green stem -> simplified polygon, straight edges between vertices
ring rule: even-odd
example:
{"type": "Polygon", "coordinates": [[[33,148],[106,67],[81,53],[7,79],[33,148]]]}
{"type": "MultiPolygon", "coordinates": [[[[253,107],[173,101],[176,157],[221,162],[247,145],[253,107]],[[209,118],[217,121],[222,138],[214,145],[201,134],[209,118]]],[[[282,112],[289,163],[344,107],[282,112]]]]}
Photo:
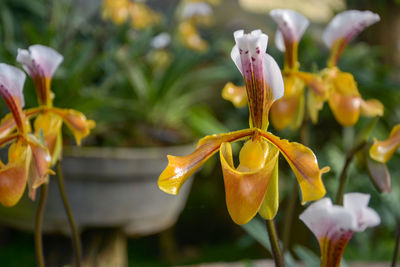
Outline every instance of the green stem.
{"type": "Polygon", "coordinates": [[[60,192],[64,206],[72,232],[73,245],[75,252],[76,266],[79,267],[81,266],[81,258],[82,260],[81,251],[81,243],[80,238],[75,222],[66,194],[63,177],[62,172],[61,161],[59,160],[56,167],[57,169],[57,176],[60,192]]]}
{"type": "Polygon", "coordinates": [[[48,184],[44,183],[41,187],[40,197],[36,212],[35,225],[35,252],[36,256],[37,264],[38,267],[44,267],[45,265],[43,250],[42,233],[42,227],[43,215],[47,197],[48,188],[48,184]]]}
{"type": "Polygon", "coordinates": [[[341,172],[340,177],[339,187],[337,193],[336,202],[339,206],[343,204],[343,198],[344,190],[347,179],[347,175],[348,169],[356,153],[363,149],[366,145],[367,143],[366,141],[362,141],[361,143],[349,150],[346,156],[346,157],[343,168],[341,172]]]}
{"type": "Polygon", "coordinates": [[[400,245],[400,223],[398,223],[397,231],[396,235],[395,246],[392,260],[391,267],[396,267],[397,262],[399,253],[400,245]]]}
{"type": "MultiPolygon", "coordinates": [[[[287,251],[289,248],[290,239],[292,226],[293,218],[295,214],[295,210],[298,200],[299,195],[297,182],[295,181],[292,186],[291,194],[285,211],[285,218],[283,232],[283,252],[287,251]]],[[[305,109],[304,117],[299,131],[300,133],[300,143],[306,146],[309,146],[309,142],[308,119],[308,113],[305,109]]]]}
{"type": "Polygon", "coordinates": [[[279,243],[279,241],[276,228],[273,220],[266,220],[266,227],[270,241],[272,254],[275,264],[276,267],[284,267],[284,263],[279,243]]]}

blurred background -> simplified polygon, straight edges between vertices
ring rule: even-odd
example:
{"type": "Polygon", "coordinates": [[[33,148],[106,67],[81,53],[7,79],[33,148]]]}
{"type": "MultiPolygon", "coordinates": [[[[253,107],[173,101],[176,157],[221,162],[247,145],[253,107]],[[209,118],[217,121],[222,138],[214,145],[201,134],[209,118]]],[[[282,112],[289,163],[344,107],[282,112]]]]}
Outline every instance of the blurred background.
{"type": "MultiPolygon", "coordinates": [[[[385,115],[377,123],[371,135],[381,140],[387,138],[391,128],[400,121],[400,1],[332,0],[215,0],[193,1],[163,0],[134,1],[124,0],[1,0],[0,5],[0,61],[14,65],[18,48],[25,48],[33,44],[43,44],[54,48],[64,56],[64,61],[56,73],[52,83],[56,106],[73,108],[81,111],[98,123],[92,134],[84,141],[82,149],[73,148],[73,138],[65,133],[65,155],[63,164],[69,198],[82,234],[86,266],[165,266],[217,262],[242,262],[250,265],[252,260],[272,257],[255,238],[260,231],[257,222],[242,228],[232,222],[226,209],[223,180],[218,155],[209,160],[179,197],[166,195],[156,187],[158,175],[167,164],[166,153],[175,152],[181,155],[189,153],[198,139],[205,135],[248,128],[248,107],[238,109],[221,98],[221,91],[227,81],[243,84],[242,78],[229,56],[234,43],[232,32],[238,29],[260,29],[271,37],[267,51],[283,66],[283,56],[273,43],[276,26],[268,14],[273,8],[291,8],[303,14],[312,22],[299,45],[299,60],[303,71],[316,72],[325,67],[329,51],[320,40],[323,30],[334,14],[347,9],[370,10],[379,14],[382,21],[364,30],[346,49],[339,63],[340,68],[354,75],[364,99],[377,98],[385,105],[385,115]],[[188,8],[189,2],[197,2],[196,7],[188,8]]],[[[344,255],[345,261],[391,261],[394,244],[394,238],[400,218],[400,162],[400,156],[396,154],[388,165],[392,179],[392,190],[390,194],[378,192],[370,180],[361,155],[351,167],[346,190],[371,193],[371,206],[377,210],[383,220],[380,226],[354,236],[344,255]]],[[[24,198],[15,208],[0,208],[0,257],[2,266],[34,266],[33,219],[35,205],[24,198]]],[[[342,128],[334,119],[326,104],[317,125],[309,126],[311,146],[322,166],[331,166],[331,172],[323,177],[330,197],[334,197],[338,184],[338,178],[347,149],[342,142],[342,128]]],[[[62,266],[71,262],[72,252],[66,222],[56,189],[50,192],[45,218],[44,247],[48,266],[62,266]]],[[[318,243],[298,217],[303,208],[297,200],[288,248],[294,258],[313,263],[319,256],[318,243]]],[[[280,208],[276,221],[281,237],[294,176],[283,159],[280,174],[280,208]]],[[[24,90],[27,108],[37,105],[33,81],[27,79],[24,90]]],[[[299,133],[284,129],[278,136],[295,141],[299,141],[299,133]]],[[[372,119],[362,118],[353,129],[355,134],[367,126],[372,119]]],[[[1,115],[8,113],[6,105],[1,101],[1,115]]],[[[279,133],[271,127],[270,132],[279,133]]]]}

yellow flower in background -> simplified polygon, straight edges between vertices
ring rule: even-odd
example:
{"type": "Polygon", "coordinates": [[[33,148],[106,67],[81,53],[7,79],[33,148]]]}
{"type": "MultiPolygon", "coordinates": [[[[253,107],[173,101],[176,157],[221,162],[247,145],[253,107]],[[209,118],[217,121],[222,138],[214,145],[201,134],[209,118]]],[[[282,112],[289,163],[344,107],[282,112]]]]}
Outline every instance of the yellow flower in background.
{"type": "Polygon", "coordinates": [[[118,25],[122,24],[130,20],[132,28],[140,30],[160,23],[161,19],[162,18],[160,14],[153,10],[148,6],[146,4],[135,1],[125,0],[104,0],[102,6],[102,17],[111,21],[118,25]]]}
{"type": "Polygon", "coordinates": [[[5,206],[12,206],[16,204],[22,196],[27,183],[29,188],[29,195],[31,199],[35,199],[35,191],[39,186],[48,181],[48,177],[52,172],[50,169],[51,156],[48,150],[34,135],[30,134],[30,125],[22,109],[24,105],[24,100],[22,92],[26,76],[22,71],[12,66],[0,62],[0,94],[8,106],[11,113],[6,117],[7,121],[12,121],[12,130],[6,128],[7,132],[1,132],[0,142],[0,146],[4,146],[11,143],[8,152],[8,163],[5,165],[0,162],[0,202],[5,206]]]}
{"type": "Polygon", "coordinates": [[[259,30],[246,34],[241,30],[234,33],[236,44],[232,49],[231,57],[245,79],[250,116],[250,128],[225,134],[206,136],[200,140],[195,151],[191,154],[183,157],[168,156],[169,164],[159,177],[158,185],[160,189],[170,194],[177,194],[183,183],[214,154],[219,151],[224,180],[227,206],[229,214],[235,223],[244,224],[251,220],[258,212],[266,219],[272,219],[276,215],[279,204],[278,179],[278,157],[281,152],[297,177],[303,196],[303,202],[316,200],[322,198],[325,194],[325,189],[320,176],[329,169],[319,169],[316,157],[310,149],[298,143],[293,143],[283,140],[267,131],[268,125],[268,114],[273,102],[283,96],[284,90],[282,76],[278,66],[273,58],[266,53],[268,37],[259,30]],[[231,146],[231,142],[246,140],[239,154],[239,167],[234,166],[231,146]]]}
{"type": "Polygon", "coordinates": [[[118,25],[125,23],[128,20],[129,16],[129,5],[130,1],[128,0],[104,0],[102,4],[102,15],[103,19],[108,19],[118,25]]]}
{"type": "Polygon", "coordinates": [[[180,22],[178,28],[180,38],[183,44],[189,49],[201,52],[205,51],[209,48],[209,44],[202,38],[196,26],[210,26],[214,22],[213,11],[212,7],[208,1],[182,1],[180,9],[178,13],[180,22]]]}
{"type": "Polygon", "coordinates": [[[330,56],[328,62],[328,67],[321,72],[324,81],[329,88],[328,102],[336,120],[343,126],[353,126],[358,120],[360,115],[370,117],[383,116],[383,105],[378,100],[374,99],[366,101],[362,98],[358,90],[356,81],[351,73],[343,72],[336,66],[341,54],[348,43],[365,28],[379,21],[380,19],[379,15],[369,11],[348,10],[340,13],[334,17],[327,27],[323,34],[323,40],[326,46],[330,48],[330,56]]]}

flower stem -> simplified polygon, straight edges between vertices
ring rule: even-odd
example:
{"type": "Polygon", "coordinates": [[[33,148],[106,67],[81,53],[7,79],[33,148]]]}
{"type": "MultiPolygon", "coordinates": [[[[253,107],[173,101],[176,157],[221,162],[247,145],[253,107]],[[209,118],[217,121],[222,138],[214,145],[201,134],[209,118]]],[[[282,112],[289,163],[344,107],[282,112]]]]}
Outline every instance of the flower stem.
{"type": "Polygon", "coordinates": [[[276,267],[284,267],[284,263],[279,243],[279,241],[276,228],[273,220],[266,220],[266,227],[270,241],[272,254],[275,264],[276,267]]]}
{"type": "Polygon", "coordinates": [[[73,245],[75,252],[76,266],[79,267],[81,266],[81,243],[80,238],[75,222],[66,194],[63,177],[62,172],[61,161],[59,160],[56,167],[57,169],[57,176],[60,192],[64,206],[72,232],[73,245]]]}
{"type": "Polygon", "coordinates": [[[48,185],[49,184],[45,183],[41,186],[41,189],[39,201],[36,212],[35,225],[35,250],[37,265],[39,267],[43,267],[45,266],[44,261],[43,246],[42,237],[42,228],[43,214],[46,202],[48,189],[48,185]]]}
{"type": "MultiPolygon", "coordinates": [[[[289,249],[289,245],[291,233],[293,219],[299,195],[297,182],[293,182],[292,189],[289,199],[288,203],[285,210],[285,216],[282,242],[283,240],[283,253],[289,249]]],[[[299,132],[300,132],[300,143],[306,146],[309,146],[308,115],[307,109],[305,113],[299,132]]]]}
{"type": "Polygon", "coordinates": [[[360,151],[365,147],[367,143],[366,141],[362,141],[361,143],[349,150],[346,156],[346,157],[343,168],[341,172],[340,177],[339,187],[337,193],[336,202],[339,206],[343,204],[343,198],[344,190],[347,179],[347,175],[348,169],[356,153],[360,151]]]}
{"type": "Polygon", "coordinates": [[[397,262],[399,253],[400,245],[400,221],[398,224],[396,236],[395,245],[393,256],[392,260],[391,267],[396,267],[397,262]]]}

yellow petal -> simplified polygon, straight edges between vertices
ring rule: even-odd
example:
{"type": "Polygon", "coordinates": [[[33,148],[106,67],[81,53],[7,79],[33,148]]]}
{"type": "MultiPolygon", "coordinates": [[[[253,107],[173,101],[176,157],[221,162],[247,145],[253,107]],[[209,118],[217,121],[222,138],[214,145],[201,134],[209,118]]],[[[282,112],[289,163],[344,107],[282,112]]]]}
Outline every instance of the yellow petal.
{"type": "Polygon", "coordinates": [[[270,180],[264,199],[259,211],[260,214],[264,219],[271,220],[276,216],[278,210],[279,204],[279,199],[278,166],[278,160],[277,160],[272,174],[270,180]]]}
{"type": "Polygon", "coordinates": [[[327,99],[329,91],[329,87],[323,80],[321,76],[316,74],[304,72],[302,72],[296,71],[298,72],[293,72],[293,75],[301,79],[311,90],[311,91],[319,101],[324,101],[327,99]]]}
{"type": "Polygon", "coordinates": [[[343,126],[352,126],[358,121],[360,114],[361,98],[357,96],[349,96],[343,95],[333,92],[329,100],[329,105],[333,113],[336,120],[343,126]]]}
{"type": "Polygon", "coordinates": [[[307,107],[309,114],[311,120],[313,124],[316,124],[318,121],[318,116],[319,112],[323,107],[324,101],[319,100],[315,95],[315,94],[310,91],[308,91],[307,96],[307,107]]]}
{"type": "Polygon", "coordinates": [[[54,174],[54,172],[50,169],[51,157],[48,149],[43,145],[39,143],[34,136],[30,135],[28,137],[28,143],[31,149],[32,153],[32,163],[31,172],[28,179],[29,195],[33,201],[35,194],[35,189],[44,183],[48,182],[49,174],[54,174]]]}
{"type": "Polygon", "coordinates": [[[368,117],[383,116],[384,112],[384,107],[382,103],[379,100],[375,99],[371,99],[366,101],[365,100],[361,100],[361,115],[368,117]]]}
{"type": "Polygon", "coordinates": [[[400,145],[400,124],[397,124],[392,130],[388,139],[383,141],[379,141],[375,140],[374,144],[371,147],[369,152],[371,157],[375,160],[380,162],[385,163],[389,160],[400,145]]]}
{"type": "MultiPolygon", "coordinates": [[[[14,118],[11,113],[8,113],[0,122],[0,138],[2,138],[8,135],[16,129],[16,124],[14,118]]],[[[27,118],[29,118],[35,115],[41,111],[41,108],[34,108],[30,109],[24,110],[25,116],[27,118]]],[[[29,132],[30,130],[28,123],[27,121],[27,126],[29,132]]]]}
{"type": "Polygon", "coordinates": [[[50,110],[61,117],[72,132],[75,138],[77,144],[80,145],[82,137],[83,138],[84,138],[90,134],[90,130],[91,130],[95,127],[96,123],[92,120],[88,120],[84,114],[78,111],[71,109],[67,109],[51,108],[50,110]]]}
{"type": "Polygon", "coordinates": [[[247,105],[247,96],[246,87],[244,86],[235,86],[233,83],[229,82],[224,87],[222,91],[222,95],[223,99],[230,101],[237,108],[243,107],[247,105]]]}
{"type": "Polygon", "coordinates": [[[220,151],[220,156],[224,179],[226,198],[226,202],[229,213],[234,222],[238,224],[244,224],[250,221],[258,212],[264,199],[274,168],[278,159],[279,151],[278,149],[264,141],[255,141],[249,140],[244,145],[240,153],[240,165],[236,170],[233,164],[232,151],[230,143],[222,143],[220,151]]]}
{"type": "Polygon", "coordinates": [[[31,150],[29,146],[19,140],[12,144],[9,149],[9,160],[7,165],[0,170],[0,201],[3,205],[8,207],[13,206],[18,202],[22,195],[25,189],[27,177],[28,175],[29,165],[31,161],[31,150]]]}
{"type": "Polygon", "coordinates": [[[317,159],[312,151],[308,148],[299,143],[282,140],[278,137],[268,132],[260,132],[260,134],[281,151],[292,169],[300,185],[301,191],[302,191],[303,203],[320,199],[325,195],[326,191],[321,178],[322,174],[330,170],[327,168],[319,169],[317,159]]]}
{"type": "Polygon", "coordinates": [[[35,137],[39,137],[40,132],[42,131],[46,146],[48,149],[52,158],[52,162],[56,162],[60,155],[61,150],[56,150],[57,142],[60,134],[63,121],[61,117],[56,114],[49,112],[44,112],[37,116],[34,122],[35,137]]]}
{"type": "Polygon", "coordinates": [[[247,129],[226,134],[214,135],[208,136],[200,140],[195,151],[189,155],[181,157],[168,155],[168,165],[164,171],[161,174],[158,181],[159,188],[163,191],[170,194],[178,194],[180,188],[187,179],[207,160],[218,151],[223,142],[232,142],[240,140],[253,134],[254,130],[252,129],[247,129]]]}
{"type": "Polygon", "coordinates": [[[130,1],[128,5],[128,8],[129,14],[131,18],[131,25],[133,28],[138,30],[147,28],[148,27],[158,24],[161,20],[161,14],[155,11],[145,4],[144,3],[140,3],[137,1],[132,2],[130,1]]]}

